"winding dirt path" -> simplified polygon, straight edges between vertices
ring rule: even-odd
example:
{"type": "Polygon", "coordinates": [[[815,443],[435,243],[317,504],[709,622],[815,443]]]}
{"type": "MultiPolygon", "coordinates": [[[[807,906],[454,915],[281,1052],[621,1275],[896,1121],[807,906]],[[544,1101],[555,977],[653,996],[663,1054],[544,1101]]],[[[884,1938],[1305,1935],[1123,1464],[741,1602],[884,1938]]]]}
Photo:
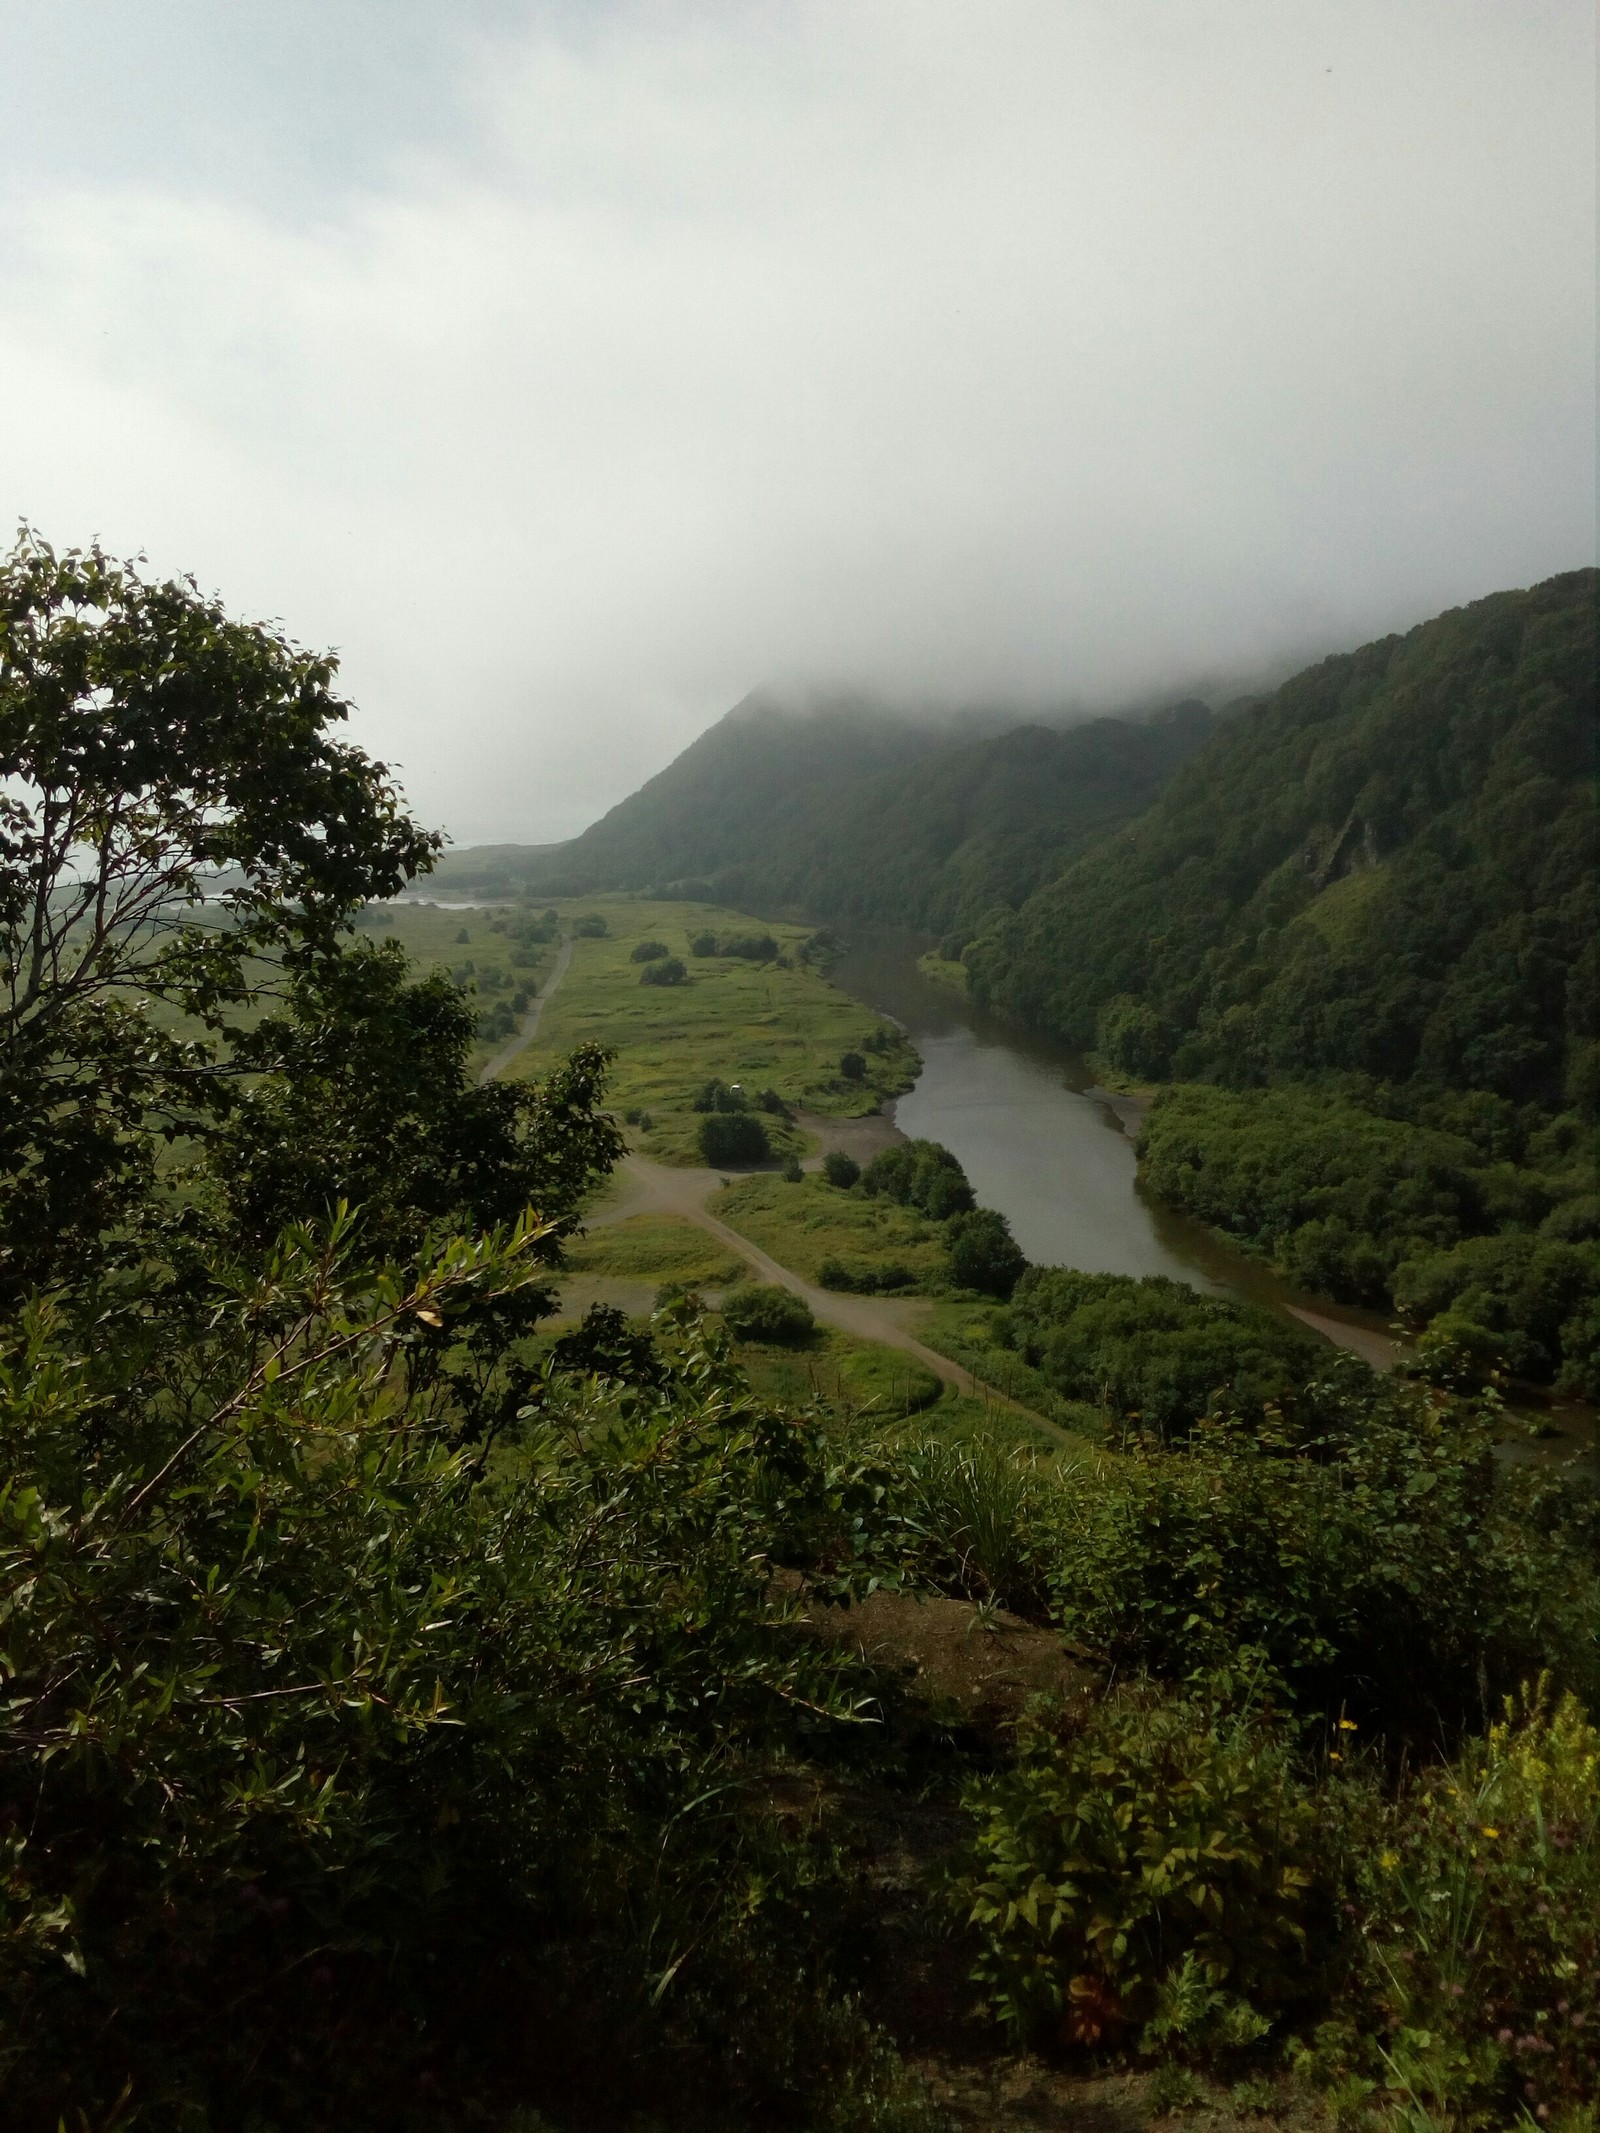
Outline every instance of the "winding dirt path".
{"type": "Polygon", "coordinates": [[[526,1012],[520,1031],[492,1056],[481,1070],[479,1077],[480,1084],[492,1080],[535,1039],[544,1007],[565,975],[573,957],[573,941],[571,936],[563,935],[556,963],[526,1012]]]}
{"type": "Polygon", "coordinates": [[[669,1168],[630,1153],[619,1168],[626,1183],[622,1196],[587,1222],[590,1229],[607,1226],[640,1214],[668,1215],[688,1221],[706,1231],[752,1267],[764,1281],[782,1286],[805,1302],[819,1321],[909,1354],[961,1392],[1000,1398],[989,1388],[979,1388],[969,1371],[920,1342],[903,1321],[916,1304],[841,1294],[815,1287],[709,1211],[704,1203],[728,1181],[720,1172],[704,1169],[669,1168]]]}

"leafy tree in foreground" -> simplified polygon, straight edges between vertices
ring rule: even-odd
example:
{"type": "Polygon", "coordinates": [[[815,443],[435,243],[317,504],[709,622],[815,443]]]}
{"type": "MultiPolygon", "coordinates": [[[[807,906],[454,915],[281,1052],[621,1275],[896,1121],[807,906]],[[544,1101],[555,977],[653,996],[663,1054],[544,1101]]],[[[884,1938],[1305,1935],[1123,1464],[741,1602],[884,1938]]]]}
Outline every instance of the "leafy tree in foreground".
{"type": "Polygon", "coordinates": [[[26,531],[0,567],[0,1296],[81,1266],[101,1235],[148,1191],[154,1160],[149,1128],[182,1133],[210,1112],[228,1068],[215,1043],[173,1033],[179,1012],[216,1036],[264,980],[263,962],[301,973],[335,952],[340,931],[365,899],[390,895],[431,862],[440,840],[408,819],[383,766],[332,734],[349,707],[335,692],[333,659],[303,651],[273,629],[235,622],[189,581],[155,581],[95,550],[61,556],[26,531]],[[174,1011],[157,1021],[144,1004],[174,1011]]]}

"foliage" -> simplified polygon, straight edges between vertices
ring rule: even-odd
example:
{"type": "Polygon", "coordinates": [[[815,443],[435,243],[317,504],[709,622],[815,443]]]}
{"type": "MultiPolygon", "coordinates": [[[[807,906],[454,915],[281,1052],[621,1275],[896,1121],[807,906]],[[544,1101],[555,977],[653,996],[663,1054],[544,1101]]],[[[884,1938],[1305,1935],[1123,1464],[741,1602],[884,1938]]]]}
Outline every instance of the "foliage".
{"type": "Polygon", "coordinates": [[[260,989],[263,957],[302,972],[333,951],[341,930],[367,897],[389,895],[431,862],[440,842],[406,818],[384,768],[330,732],[347,716],[332,658],[302,652],[274,630],[233,621],[189,582],[155,581],[93,549],[60,557],[26,531],[0,566],[0,1295],[13,1300],[30,1283],[71,1276],[92,1262],[107,1231],[136,1212],[154,1190],[151,1128],[179,1134],[204,1126],[228,1077],[221,1046],[239,1006],[260,989]],[[141,1010],[147,1001],[170,1011],[161,1023],[141,1010]],[[195,1027],[182,1037],[170,1025],[179,1012],[195,1027]]]}
{"type": "Polygon", "coordinates": [[[574,919],[571,928],[573,936],[580,939],[605,938],[608,931],[607,919],[604,913],[590,912],[574,919]]]}
{"type": "Polygon", "coordinates": [[[698,1135],[700,1150],[706,1162],[713,1167],[762,1163],[770,1159],[771,1149],[766,1127],[758,1117],[738,1112],[714,1112],[702,1120],[698,1135]]]}
{"type": "Polygon", "coordinates": [[[1110,1663],[1181,1680],[1200,1669],[1258,1670],[1304,1708],[1340,1713],[1423,1743],[1471,1721],[1491,1696],[1545,1665],[1585,1697],[1600,1687],[1600,1594],[1582,1514],[1555,1484],[1531,1493],[1511,1475],[1496,1476],[1490,1429],[1478,1410],[1416,1385],[1379,1383],[1339,1362],[1306,1404],[1327,1417],[1326,1434],[1297,1442],[1227,1422],[1198,1424],[1185,1450],[1130,1451],[1097,1489],[1055,1499],[1048,1571],[1057,1617],[1069,1635],[1110,1663]]]}
{"type": "Polygon", "coordinates": [[[1162,1438],[1182,1435],[1205,1414],[1224,1410],[1260,1420],[1267,1402],[1282,1405],[1318,1373],[1326,1345],[1259,1308],[1203,1294],[1174,1280],[1079,1273],[1071,1269],[1031,1267],[1023,1273],[996,1330],[1053,1388],[1068,1398],[1092,1403],[1162,1438]]]}
{"type": "Polygon", "coordinates": [[[687,974],[686,967],[680,958],[669,957],[663,961],[651,961],[641,970],[639,982],[644,985],[665,986],[681,985],[686,982],[687,974]]]}
{"type": "Polygon", "coordinates": [[[418,2098],[481,2084],[486,2064],[547,2089],[565,2063],[604,2083],[606,2036],[627,2026],[650,2074],[758,2096],[763,2082],[804,2090],[818,2021],[827,2022],[827,1865],[772,1847],[734,1781],[741,1756],[820,1741],[852,1716],[862,1692],[846,1659],[795,1637],[767,1565],[816,1566],[823,1589],[846,1590],[882,1479],[834,1458],[814,1430],[754,1405],[690,1322],[670,1328],[664,1381],[571,1412],[550,1395],[519,1474],[486,1480],[482,1450],[453,1443],[450,1400],[427,1395],[417,1361],[460,1316],[537,1278],[537,1224],[449,1248],[412,1278],[364,1267],[345,1216],[324,1233],[292,1231],[257,1271],[221,1274],[206,1332],[135,1355],[84,1349],[53,1306],[30,1305],[0,1362],[8,1473],[0,1508],[0,1577],[6,1620],[5,1877],[0,1925],[0,2044],[10,2112],[23,2124],[118,2110],[153,2123],[236,2121],[235,2100],[300,2125],[393,2123],[418,2098]]]}
{"type": "Polygon", "coordinates": [[[1599,1033],[1594,972],[1594,571],[1576,571],[1524,592],[1501,593],[1302,672],[1270,698],[1223,721],[1148,812],[1121,837],[1101,843],[966,952],[978,996],[1080,1045],[1099,1044],[1122,1072],[1253,1085],[1305,1072],[1356,1071],[1399,1082],[1415,1076],[1558,1107],[1592,1085],[1580,1071],[1599,1033]]]}
{"type": "Polygon", "coordinates": [[[1503,1718],[1450,1762],[1410,1776],[1396,1798],[1363,1802],[1368,1839],[1358,1852],[1360,1987],[1369,2004],[1362,2025],[1383,2040],[1385,2085],[1410,2103],[1464,2127],[1505,2126],[1519,2110],[1538,2120],[1600,2099],[1600,1736],[1573,1697],[1553,1698],[1544,1683],[1505,1702],[1503,1718]]]}
{"type": "Polygon", "coordinates": [[[631,949],[630,960],[640,964],[666,959],[671,952],[666,944],[655,940],[647,940],[639,943],[631,949]]]}
{"type": "Polygon", "coordinates": [[[890,1294],[916,1287],[918,1277],[914,1270],[896,1261],[870,1262],[853,1261],[831,1254],[822,1259],[817,1270],[817,1279],[822,1287],[841,1293],[872,1294],[890,1294]]]}
{"type": "Polygon", "coordinates": [[[864,1054],[855,1050],[848,1050],[839,1057],[839,1072],[846,1081],[861,1083],[866,1079],[867,1065],[864,1054]]]}
{"type": "Polygon", "coordinates": [[[861,1174],[860,1166],[854,1158],[841,1150],[829,1150],[823,1158],[823,1173],[830,1185],[842,1190],[849,1190],[859,1181],[861,1174]]]}
{"type": "Polygon", "coordinates": [[[1385,1093],[1367,1090],[1364,1104],[1345,1091],[1283,1087],[1246,1095],[1196,1085],[1164,1090],[1151,1108],[1141,1139],[1141,1173],[1152,1193],[1270,1257],[1304,1287],[1350,1302],[1397,1306],[1419,1328],[1450,1312],[1455,1336],[1530,1378],[1556,1378],[1577,1392],[1596,1382],[1592,1317],[1600,1292],[1595,1256],[1560,1236],[1563,1225],[1581,1229],[1592,1170],[1558,1131],[1528,1142],[1517,1119],[1491,1098],[1476,1112],[1437,1100],[1421,1107],[1426,1122],[1375,1111],[1385,1093]],[[1507,1150],[1551,1163],[1550,1169],[1505,1160],[1507,1150]],[[1555,1236],[1534,1235],[1542,1224],[1553,1224],[1555,1236]]]}
{"type": "Polygon", "coordinates": [[[740,1340],[786,1344],[803,1342],[812,1335],[815,1325],[813,1314],[804,1300],[778,1284],[738,1285],[725,1296],[721,1313],[730,1331],[740,1340]]]}
{"type": "Polygon", "coordinates": [[[915,1138],[884,1150],[869,1163],[861,1178],[863,1190],[870,1196],[884,1196],[904,1206],[915,1206],[937,1221],[974,1207],[974,1197],[957,1158],[940,1144],[915,1138]]]}
{"type": "Polygon", "coordinates": [[[952,1215],[946,1225],[946,1252],[950,1278],[957,1286],[1003,1298],[1010,1295],[1028,1263],[1012,1237],[1007,1217],[992,1209],[974,1209],[952,1215]]]}
{"type": "Polygon", "coordinates": [[[1092,2047],[1146,2035],[1152,2044],[1180,2035],[1195,2046],[1248,2045],[1267,2033],[1273,2019],[1309,1996],[1332,1942],[1332,1886],[1312,1804],[1296,1781],[1289,1743],[1264,1715],[1198,1692],[1172,1698],[1138,1686],[1118,1690],[1097,1707],[1081,1731],[1036,1720],[1023,1736],[1013,1769],[972,1786],[966,1803],[976,1822],[970,1864],[952,1892],[980,1942],[977,1977],[993,2012],[1021,2035],[1092,2047]]]}
{"type": "Polygon", "coordinates": [[[360,1202],[369,1249],[394,1258],[414,1252],[430,1225],[478,1230],[510,1221],[531,1203],[569,1229],[582,1199],[622,1152],[620,1135],[598,1112],[606,1060],[593,1047],[576,1055],[540,1084],[474,1081],[468,1062],[475,1031],[471,1006],[439,975],[413,980],[397,944],[360,942],[294,978],[282,1012],[267,1015],[235,1042],[235,1059],[252,1077],[235,1096],[189,1172],[198,1200],[185,1221],[191,1230],[205,1219],[236,1248],[265,1247],[283,1226],[307,1212],[324,1212],[341,1198],[360,1202]]]}
{"type": "Polygon", "coordinates": [[[1043,1506],[1049,1487],[1036,1459],[987,1434],[955,1442],[934,1438],[917,1445],[902,1456],[900,1490],[904,1516],[927,1537],[917,1559],[919,1569],[934,1582],[975,1599],[991,1601],[1024,1615],[1038,1616],[1046,1612],[1047,1596],[1040,1540],[1048,1525],[1043,1506]]]}

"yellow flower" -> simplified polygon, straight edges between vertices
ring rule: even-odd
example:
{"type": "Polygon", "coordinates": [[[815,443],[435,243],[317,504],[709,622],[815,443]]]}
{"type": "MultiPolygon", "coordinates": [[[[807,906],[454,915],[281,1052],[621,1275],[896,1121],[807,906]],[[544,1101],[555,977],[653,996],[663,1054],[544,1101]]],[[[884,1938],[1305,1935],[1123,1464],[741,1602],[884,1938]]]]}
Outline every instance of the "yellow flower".
{"type": "Polygon", "coordinates": [[[1490,1825],[1482,1825],[1482,1834],[1489,1838],[1498,1838],[1500,1832],[1498,1828],[1490,1825]]]}
{"type": "Polygon", "coordinates": [[[1381,1854],[1379,1863],[1382,1870],[1391,1872],[1399,1863],[1399,1854],[1391,1850],[1387,1850],[1381,1854]]]}
{"type": "Polygon", "coordinates": [[[1342,1755],[1336,1751],[1330,1751],[1328,1759],[1332,1762],[1342,1762],[1342,1755]]]}
{"type": "Polygon", "coordinates": [[[1353,1732],[1359,1729],[1357,1723],[1346,1718],[1341,1718],[1338,1722],[1339,1731],[1353,1732]]]}

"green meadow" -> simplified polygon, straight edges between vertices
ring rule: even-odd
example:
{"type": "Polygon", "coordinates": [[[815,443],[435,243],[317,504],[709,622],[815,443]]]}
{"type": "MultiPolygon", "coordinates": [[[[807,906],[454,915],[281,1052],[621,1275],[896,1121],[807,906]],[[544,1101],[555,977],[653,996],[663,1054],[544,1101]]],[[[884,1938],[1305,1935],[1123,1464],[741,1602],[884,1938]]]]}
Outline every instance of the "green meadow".
{"type": "MultiPolygon", "coordinates": [[[[863,1116],[912,1084],[919,1062],[902,1037],[840,991],[804,953],[812,935],[804,927],[760,921],[714,906],[608,896],[588,901],[555,903],[564,931],[591,914],[605,920],[604,936],[576,935],[571,966],[543,1013],[536,1040],[507,1069],[515,1077],[538,1076],[580,1044],[599,1043],[616,1052],[610,1083],[612,1107],[628,1119],[635,1145],[649,1158],[666,1164],[699,1164],[697,1094],[711,1079],[738,1086],[751,1102],[770,1089],[787,1108],[834,1116],[863,1116]],[[723,940],[771,935],[778,953],[764,962],[734,955],[693,955],[690,944],[707,933],[723,940]],[[658,942],[684,964],[684,981],[671,986],[640,982],[651,966],[633,961],[636,947],[658,942]],[[866,1076],[853,1082],[840,1073],[840,1059],[850,1050],[862,1054],[866,1076]]],[[[775,1154],[800,1151],[804,1136],[778,1113],[764,1115],[775,1154]]]]}

